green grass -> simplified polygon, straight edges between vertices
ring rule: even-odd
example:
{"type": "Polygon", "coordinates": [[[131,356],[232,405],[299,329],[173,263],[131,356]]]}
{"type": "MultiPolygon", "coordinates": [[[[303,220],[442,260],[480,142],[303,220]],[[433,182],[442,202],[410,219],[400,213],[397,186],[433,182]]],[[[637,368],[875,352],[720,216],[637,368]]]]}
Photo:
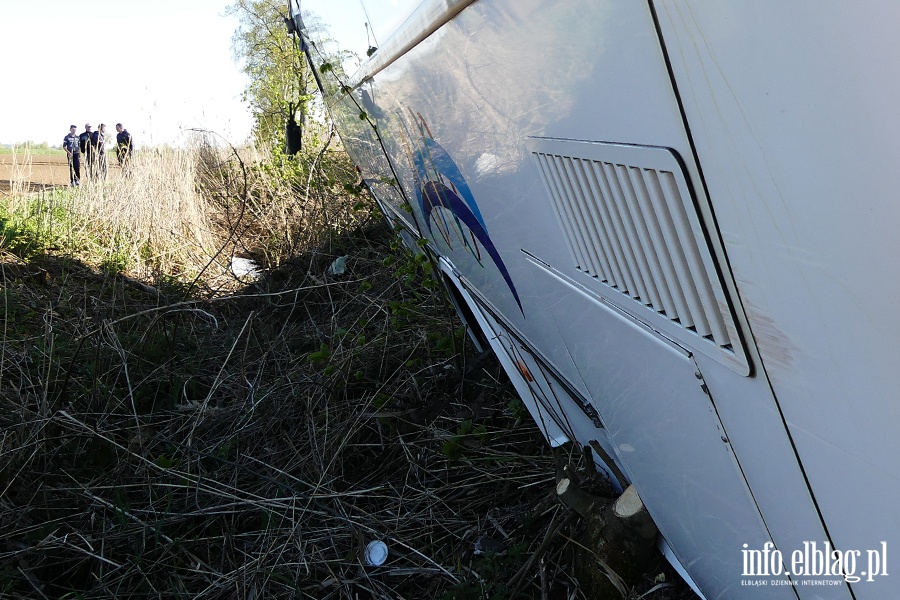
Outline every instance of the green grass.
{"type": "Polygon", "coordinates": [[[81,229],[75,225],[77,217],[65,209],[72,201],[72,191],[66,188],[35,192],[19,200],[13,209],[9,201],[0,204],[0,247],[23,259],[47,252],[50,248],[58,250],[63,243],[70,248],[85,245],[93,241],[88,237],[76,241],[74,237],[66,234],[81,229]]]}
{"type": "Polygon", "coordinates": [[[51,147],[45,143],[37,144],[23,143],[21,144],[0,145],[0,154],[5,155],[16,153],[20,154],[28,151],[31,155],[52,156],[63,156],[67,153],[60,147],[51,147]]]}

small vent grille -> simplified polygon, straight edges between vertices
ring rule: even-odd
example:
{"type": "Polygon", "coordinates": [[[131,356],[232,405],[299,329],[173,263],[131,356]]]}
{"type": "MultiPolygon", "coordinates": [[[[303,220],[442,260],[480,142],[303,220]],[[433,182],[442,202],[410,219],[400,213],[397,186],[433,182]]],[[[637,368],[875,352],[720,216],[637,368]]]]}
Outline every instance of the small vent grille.
{"type": "Polygon", "coordinates": [[[612,148],[613,160],[570,156],[533,150],[534,155],[577,269],[705,340],[727,351],[738,345],[732,317],[678,162],[668,149],[594,144],[612,148]],[[641,150],[650,155],[651,161],[641,161],[641,150]],[[670,157],[661,161],[657,153],[665,153],[670,157]],[[648,167],[646,162],[664,164],[648,167]],[[637,159],[619,162],[620,158],[637,159]]]}

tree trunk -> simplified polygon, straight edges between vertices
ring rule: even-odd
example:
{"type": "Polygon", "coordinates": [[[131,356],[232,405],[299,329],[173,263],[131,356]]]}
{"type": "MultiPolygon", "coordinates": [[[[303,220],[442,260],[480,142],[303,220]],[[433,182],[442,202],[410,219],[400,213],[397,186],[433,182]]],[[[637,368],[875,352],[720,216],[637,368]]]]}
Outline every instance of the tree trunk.
{"type": "Polygon", "coordinates": [[[601,598],[614,598],[617,594],[625,597],[629,589],[643,582],[639,578],[662,561],[655,544],[657,529],[633,486],[629,486],[617,500],[611,502],[582,490],[572,478],[564,477],[557,484],[557,494],[561,501],[584,517],[586,527],[581,541],[594,555],[584,554],[579,569],[601,598]]]}

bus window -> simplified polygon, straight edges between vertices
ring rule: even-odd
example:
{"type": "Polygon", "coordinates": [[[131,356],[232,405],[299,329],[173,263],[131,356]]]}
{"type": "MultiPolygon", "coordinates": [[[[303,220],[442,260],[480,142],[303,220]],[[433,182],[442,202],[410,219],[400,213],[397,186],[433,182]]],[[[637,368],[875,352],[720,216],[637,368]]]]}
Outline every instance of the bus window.
{"type": "Polygon", "coordinates": [[[371,44],[371,33],[365,12],[360,2],[335,2],[331,0],[302,0],[303,20],[310,35],[313,46],[311,52],[321,54],[313,59],[331,62],[335,67],[340,66],[340,72],[334,74],[344,79],[351,77],[367,57],[367,52],[371,44]]]}
{"type": "Polygon", "coordinates": [[[377,47],[387,41],[390,37],[404,22],[417,7],[421,4],[421,0],[361,0],[369,20],[373,41],[372,46],[377,47]]]}

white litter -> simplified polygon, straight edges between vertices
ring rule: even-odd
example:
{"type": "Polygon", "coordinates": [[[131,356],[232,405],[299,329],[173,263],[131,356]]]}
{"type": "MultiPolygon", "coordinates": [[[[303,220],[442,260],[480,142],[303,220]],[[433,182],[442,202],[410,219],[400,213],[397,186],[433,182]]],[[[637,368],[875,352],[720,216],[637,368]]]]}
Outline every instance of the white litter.
{"type": "Polygon", "coordinates": [[[365,555],[365,561],[370,566],[379,566],[383,565],[387,558],[388,554],[388,549],[386,544],[378,539],[369,543],[366,548],[365,555]]]}
{"type": "Polygon", "coordinates": [[[333,261],[333,262],[327,270],[326,274],[331,276],[342,275],[346,272],[346,268],[347,256],[342,256],[333,261]]]}
{"type": "Polygon", "coordinates": [[[254,279],[258,278],[260,274],[259,266],[253,260],[240,257],[232,257],[230,266],[233,273],[236,277],[248,277],[254,279]]]}

